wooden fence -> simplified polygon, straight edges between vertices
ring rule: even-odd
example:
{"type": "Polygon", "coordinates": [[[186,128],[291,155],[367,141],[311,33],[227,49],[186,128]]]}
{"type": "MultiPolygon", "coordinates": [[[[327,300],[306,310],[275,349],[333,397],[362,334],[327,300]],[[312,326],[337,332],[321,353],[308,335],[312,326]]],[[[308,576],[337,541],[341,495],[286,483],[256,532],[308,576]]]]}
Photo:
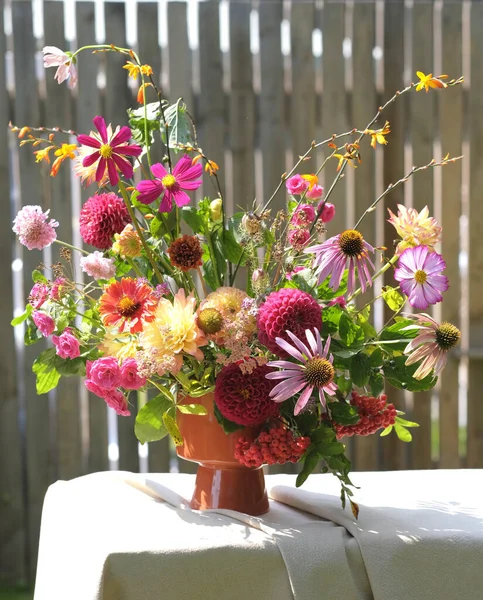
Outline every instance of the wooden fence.
{"type": "MultiPolygon", "coordinates": [[[[447,91],[407,95],[387,111],[392,131],[385,149],[363,146],[361,167],[348,173],[332,197],[338,208],[331,232],[351,225],[378,192],[410,170],[412,164],[426,164],[434,156],[465,154],[463,161],[442,170],[426,170],[387,198],[386,207],[402,203],[420,208],[427,204],[444,227],[443,252],[451,285],[435,315],[459,325],[464,333],[460,352],[453,354],[435,392],[415,396],[388,389],[392,401],[421,425],[412,444],[404,445],[395,438],[357,440],[350,449],[355,469],[483,467],[483,405],[481,401],[483,342],[483,68],[483,3],[479,1],[382,1],[228,0],[137,2],[87,2],[63,0],[6,0],[0,16],[0,88],[0,183],[5,211],[0,222],[0,278],[4,292],[0,309],[0,371],[3,393],[0,402],[0,576],[12,581],[33,580],[43,497],[50,482],[105,469],[164,471],[189,468],[172,458],[165,440],[140,453],[132,431],[134,418],[115,418],[98,398],[88,397],[78,380],[63,381],[54,395],[36,396],[31,364],[39,346],[25,349],[9,325],[14,310],[22,306],[31,287],[30,273],[42,259],[47,265],[57,260],[55,248],[51,253],[28,252],[16,243],[10,227],[13,216],[23,204],[43,204],[60,223],[58,238],[79,241],[76,213],[91,191],[81,190],[65,168],[54,181],[34,161],[30,148],[18,149],[18,140],[8,132],[7,123],[58,126],[88,133],[93,115],[102,114],[113,124],[124,123],[133,99],[121,56],[83,53],[79,59],[80,83],[75,93],[53,81],[53,71],[43,72],[40,51],[45,44],[68,49],[99,41],[133,46],[153,69],[165,95],[172,100],[182,96],[194,114],[203,150],[220,165],[220,177],[231,206],[248,206],[254,198],[266,198],[280,181],[280,175],[312,142],[367,123],[385,98],[415,79],[416,70],[465,77],[465,85],[447,91]]],[[[374,244],[391,246],[395,231],[385,223],[385,206],[364,221],[363,235],[374,244]]],[[[383,324],[383,308],[376,306],[375,323],[383,324]]],[[[212,193],[209,180],[204,182],[203,193],[212,193]]],[[[307,170],[316,170],[315,162],[308,163],[307,170]]]]}

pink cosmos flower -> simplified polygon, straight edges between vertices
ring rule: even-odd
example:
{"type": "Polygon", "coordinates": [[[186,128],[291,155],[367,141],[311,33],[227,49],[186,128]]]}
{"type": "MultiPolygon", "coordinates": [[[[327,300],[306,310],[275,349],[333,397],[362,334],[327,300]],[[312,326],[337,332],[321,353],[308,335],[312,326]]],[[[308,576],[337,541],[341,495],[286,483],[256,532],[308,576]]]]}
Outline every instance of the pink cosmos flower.
{"type": "Polygon", "coordinates": [[[26,246],[29,250],[36,249],[41,250],[49,246],[56,240],[57,236],[54,228],[60,224],[52,218],[48,222],[49,210],[44,213],[39,205],[25,205],[18,213],[13,223],[13,230],[19,237],[20,243],[26,246]]]}
{"type": "MultiPolygon", "coordinates": [[[[335,207],[333,204],[329,203],[324,203],[320,217],[323,223],[327,223],[329,222],[334,218],[335,214],[335,207]]],[[[320,205],[319,208],[320,210],[320,205]]]]}
{"type": "Polygon", "coordinates": [[[120,373],[121,377],[120,386],[126,389],[133,390],[139,389],[145,385],[146,381],[146,377],[141,377],[138,373],[138,366],[136,360],[133,358],[127,358],[122,362],[120,373]]]}
{"type": "Polygon", "coordinates": [[[321,198],[322,197],[324,188],[317,184],[315,184],[307,190],[306,195],[305,197],[311,200],[317,200],[321,198]]]}
{"type": "Polygon", "coordinates": [[[305,249],[304,253],[314,253],[315,257],[312,266],[318,276],[319,284],[331,275],[329,286],[336,291],[339,287],[348,261],[348,294],[352,294],[355,288],[355,271],[356,267],[362,291],[365,292],[367,286],[373,285],[369,269],[369,264],[375,271],[375,266],[369,257],[368,252],[374,253],[374,248],[366,242],[358,230],[347,230],[322,243],[305,249]]]}
{"type": "Polygon", "coordinates": [[[290,331],[285,331],[292,341],[293,345],[281,338],[276,338],[277,342],[282,349],[301,364],[294,363],[286,360],[278,360],[267,363],[268,367],[279,367],[284,370],[265,375],[269,379],[283,380],[271,390],[270,395],[275,402],[282,402],[302,391],[294,410],[294,415],[298,415],[306,406],[314,390],[318,389],[319,399],[324,410],[326,406],[325,392],[330,396],[334,395],[337,387],[333,380],[335,373],[333,365],[333,356],[328,354],[331,340],[329,335],[324,347],[318,329],[314,328],[313,333],[308,328],[305,333],[308,346],[298,338],[290,331]]]}
{"type": "Polygon", "coordinates": [[[315,219],[316,215],[315,209],[312,205],[306,204],[300,204],[295,210],[293,214],[291,219],[291,223],[298,226],[307,227],[311,225],[315,219]]]}
{"type": "Polygon", "coordinates": [[[289,193],[293,195],[297,195],[301,194],[307,190],[309,186],[309,182],[300,175],[297,174],[287,179],[286,183],[286,187],[289,193]]]}
{"type": "Polygon", "coordinates": [[[150,204],[164,193],[159,209],[160,212],[171,212],[173,200],[178,207],[186,205],[190,202],[190,197],[182,190],[196,190],[202,183],[201,177],[202,173],[202,165],[197,163],[193,166],[192,161],[188,155],[184,155],[178,162],[170,174],[160,162],[151,166],[151,171],[156,179],[152,180],[141,180],[137,186],[139,193],[137,200],[144,204],[150,204]]]}
{"type": "Polygon", "coordinates": [[[102,397],[106,401],[107,405],[115,410],[118,415],[123,416],[130,416],[130,412],[128,406],[125,396],[118,390],[105,390],[102,397]]]}
{"type": "Polygon", "coordinates": [[[304,248],[309,241],[311,236],[309,230],[305,228],[299,227],[295,229],[291,229],[288,233],[288,241],[294,249],[298,251],[304,248]]]}
{"type": "Polygon", "coordinates": [[[105,390],[115,389],[120,385],[121,375],[118,360],[113,357],[102,357],[94,361],[86,361],[86,376],[87,380],[91,380],[96,386],[105,390]]]}
{"type": "Polygon", "coordinates": [[[67,84],[70,89],[73,89],[77,83],[77,70],[75,66],[75,60],[67,53],[54,46],[47,46],[43,48],[42,52],[44,56],[44,68],[54,67],[58,67],[54,77],[58,82],[60,84],[66,80],[68,80],[67,84]]]}
{"type": "Polygon", "coordinates": [[[421,332],[405,347],[404,353],[409,355],[405,364],[410,365],[422,360],[420,365],[414,374],[414,378],[418,380],[423,379],[433,371],[435,376],[439,375],[446,364],[448,351],[452,349],[458,342],[461,336],[460,330],[450,323],[446,322],[438,324],[432,317],[424,313],[407,316],[417,322],[403,329],[417,329],[421,332]]]}
{"type": "Polygon", "coordinates": [[[103,279],[109,279],[115,276],[116,268],[112,258],[105,258],[101,252],[96,251],[86,256],[80,258],[81,270],[96,280],[103,279]]]}
{"type": "Polygon", "coordinates": [[[52,340],[56,348],[56,354],[65,359],[67,358],[72,359],[76,358],[80,356],[80,345],[79,341],[72,333],[70,329],[65,329],[63,333],[59,336],[53,335],[52,340]]]}
{"type": "Polygon", "coordinates": [[[97,129],[98,133],[91,132],[91,135],[80,134],[77,138],[80,144],[96,149],[90,154],[85,157],[82,163],[83,167],[89,167],[97,163],[97,168],[95,178],[98,182],[102,181],[107,171],[111,186],[116,186],[119,180],[118,171],[120,171],[127,179],[131,179],[133,175],[133,168],[131,164],[125,157],[130,156],[138,157],[142,153],[142,148],[138,145],[129,145],[128,142],[132,136],[131,129],[126,126],[117,129],[113,135],[111,126],[107,127],[104,118],[100,116],[95,116],[93,122],[97,129]]]}
{"type": "Polygon", "coordinates": [[[409,303],[415,308],[424,310],[429,306],[442,301],[442,293],[449,288],[448,278],[440,273],[446,268],[446,264],[441,255],[435,252],[430,252],[427,246],[409,247],[400,255],[397,268],[394,273],[394,278],[400,283],[401,289],[408,297],[409,303]]]}
{"type": "Polygon", "coordinates": [[[35,283],[30,292],[28,299],[29,303],[36,309],[39,309],[49,297],[50,290],[47,284],[42,283],[38,282],[39,283],[35,283]]]}
{"type": "Polygon", "coordinates": [[[43,312],[39,311],[34,311],[32,315],[33,320],[36,326],[40,332],[45,338],[51,335],[55,329],[55,321],[47,314],[43,312]]]}

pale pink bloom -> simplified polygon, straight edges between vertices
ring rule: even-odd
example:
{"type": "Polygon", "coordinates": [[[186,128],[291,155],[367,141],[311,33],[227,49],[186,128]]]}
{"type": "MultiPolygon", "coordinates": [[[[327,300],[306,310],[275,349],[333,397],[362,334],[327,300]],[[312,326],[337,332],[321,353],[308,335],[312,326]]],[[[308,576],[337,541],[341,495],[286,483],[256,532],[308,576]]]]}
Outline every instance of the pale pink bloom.
{"type": "Polygon", "coordinates": [[[58,82],[60,84],[66,80],[68,80],[67,84],[70,89],[74,88],[77,83],[77,70],[75,66],[75,59],[55,46],[47,46],[43,48],[42,52],[44,56],[44,68],[54,67],[58,67],[54,77],[58,82]]]}
{"type": "Polygon", "coordinates": [[[369,270],[369,266],[375,271],[375,267],[368,253],[374,253],[374,248],[366,242],[358,230],[347,230],[324,242],[305,249],[304,253],[314,253],[315,255],[312,266],[318,276],[318,282],[321,283],[330,275],[329,287],[336,291],[340,286],[344,272],[348,262],[348,278],[347,289],[349,296],[354,291],[356,278],[355,273],[357,267],[357,273],[363,293],[373,283],[369,270]]]}
{"type": "Polygon", "coordinates": [[[306,406],[314,390],[318,390],[319,397],[322,407],[326,407],[326,394],[333,396],[338,388],[333,380],[335,373],[333,365],[333,356],[328,354],[332,337],[328,336],[324,347],[318,329],[314,328],[313,333],[308,328],[305,332],[308,346],[287,329],[286,333],[292,341],[293,345],[281,338],[276,338],[277,344],[287,353],[301,364],[291,362],[287,360],[278,360],[267,363],[268,367],[278,367],[284,370],[266,374],[267,379],[282,380],[270,391],[270,397],[276,402],[282,402],[301,392],[294,409],[294,414],[298,415],[306,406]]]}
{"type": "Polygon", "coordinates": [[[13,230],[19,237],[20,243],[26,246],[29,250],[36,249],[41,250],[49,246],[56,240],[57,236],[54,228],[58,227],[59,223],[53,219],[48,220],[49,214],[49,209],[44,213],[39,205],[25,205],[18,213],[13,223],[13,230]]]}
{"type": "Polygon", "coordinates": [[[127,358],[122,363],[120,372],[121,376],[120,386],[126,389],[133,390],[137,390],[144,386],[146,382],[146,378],[139,375],[137,361],[133,358],[127,358]]]}
{"type": "Polygon", "coordinates": [[[47,314],[43,312],[39,311],[34,311],[32,315],[33,320],[36,326],[40,332],[45,338],[51,335],[55,329],[55,321],[47,314]]]}
{"type": "Polygon", "coordinates": [[[394,278],[400,283],[401,289],[408,297],[409,303],[415,308],[424,310],[429,306],[442,301],[443,297],[441,293],[447,290],[449,286],[448,278],[440,273],[446,268],[446,264],[441,255],[435,252],[430,252],[426,246],[409,247],[400,255],[397,268],[394,273],[394,278]]]}
{"type": "Polygon", "coordinates": [[[56,348],[56,354],[65,359],[72,359],[76,358],[80,356],[80,345],[79,341],[72,333],[70,329],[66,329],[60,336],[53,335],[52,340],[56,348]]]}
{"type": "Polygon", "coordinates": [[[422,246],[427,246],[430,251],[433,251],[435,246],[440,239],[442,229],[434,218],[429,216],[429,210],[426,205],[419,213],[415,208],[407,208],[403,205],[397,204],[398,214],[394,215],[390,209],[388,209],[391,218],[388,220],[395,228],[402,240],[397,247],[397,253],[399,254],[409,247],[422,246]]]}
{"type": "Polygon", "coordinates": [[[314,221],[316,217],[316,212],[313,206],[309,204],[301,204],[296,207],[291,219],[291,224],[304,227],[310,227],[314,221]]]}
{"type": "Polygon", "coordinates": [[[83,271],[96,280],[103,279],[109,279],[115,276],[116,268],[114,263],[111,258],[105,258],[101,252],[95,251],[87,256],[81,257],[80,264],[83,271]]]}
{"type": "Polygon", "coordinates": [[[114,409],[118,415],[123,416],[130,416],[130,412],[128,406],[125,396],[118,390],[105,390],[102,396],[106,402],[108,406],[114,409]]]}
{"type": "MultiPolygon", "coordinates": [[[[324,224],[329,222],[334,218],[335,214],[335,207],[333,204],[329,203],[324,203],[322,208],[322,212],[320,216],[320,218],[324,224]]],[[[320,207],[319,205],[319,209],[320,211],[320,207]]]]}
{"type": "Polygon", "coordinates": [[[418,380],[423,379],[433,371],[435,376],[439,375],[446,364],[448,351],[458,343],[461,335],[459,330],[452,324],[445,322],[438,324],[432,317],[424,313],[406,316],[417,322],[415,324],[404,328],[403,330],[418,329],[420,333],[406,346],[404,353],[409,355],[405,364],[410,365],[422,360],[420,365],[412,377],[418,380]]]}
{"type": "Polygon", "coordinates": [[[286,187],[289,193],[293,195],[299,195],[303,193],[307,190],[309,186],[309,182],[300,175],[297,174],[287,179],[286,183],[286,187]]]}
{"type": "Polygon", "coordinates": [[[47,284],[41,283],[39,282],[34,284],[29,295],[28,301],[34,308],[39,309],[49,297],[50,290],[47,284]]]}
{"type": "Polygon", "coordinates": [[[102,357],[94,361],[86,361],[86,376],[87,380],[91,380],[96,386],[105,390],[117,388],[120,384],[121,376],[118,360],[113,357],[102,357]]]}
{"type": "Polygon", "coordinates": [[[310,189],[310,186],[306,193],[306,198],[310,199],[311,200],[317,200],[321,198],[322,197],[324,188],[318,184],[314,184],[310,189]]]}

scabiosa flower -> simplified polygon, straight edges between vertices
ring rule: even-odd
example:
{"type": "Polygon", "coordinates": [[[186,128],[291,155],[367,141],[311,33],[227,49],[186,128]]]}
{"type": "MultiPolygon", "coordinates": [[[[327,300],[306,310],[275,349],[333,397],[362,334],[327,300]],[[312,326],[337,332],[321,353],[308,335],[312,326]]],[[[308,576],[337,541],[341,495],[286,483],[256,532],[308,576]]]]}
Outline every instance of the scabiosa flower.
{"type": "Polygon", "coordinates": [[[309,182],[300,175],[297,174],[287,179],[286,183],[286,187],[289,193],[293,195],[299,195],[303,193],[307,190],[309,186],[309,182]]]}
{"type": "Polygon", "coordinates": [[[196,268],[202,265],[201,259],[203,252],[199,239],[196,236],[184,235],[180,238],[178,238],[171,243],[167,251],[172,265],[185,272],[196,268]]]}
{"type": "Polygon", "coordinates": [[[34,311],[32,315],[33,320],[36,326],[40,332],[45,338],[51,335],[55,329],[55,321],[47,314],[43,312],[39,311],[34,311]]]}
{"type": "Polygon", "coordinates": [[[82,271],[97,280],[102,279],[109,279],[115,276],[116,268],[112,260],[112,259],[104,257],[100,251],[96,251],[88,255],[80,258],[80,264],[82,271]]]}
{"type": "Polygon", "coordinates": [[[283,402],[297,393],[302,392],[295,406],[294,415],[298,415],[306,406],[314,390],[317,389],[322,407],[326,409],[326,402],[325,393],[330,396],[334,395],[337,387],[333,380],[335,373],[333,365],[333,356],[328,354],[331,340],[329,335],[324,347],[318,329],[314,328],[315,337],[311,330],[306,330],[305,335],[308,342],[308,346],[290,331],[286,332],[294,345],[290,344],[280,337],[275,340],[284,351],[302,364],[293,363],[289,361],[273,361],[266,364],[271,367],[279,367],[285,370],[267,374],[267,378],[273,380],[281,379],[282,381],[275,386],[270,393],[271,398],[276,402],[283,402]]]}
{"type": "Polygon", "coordinates": [[[50,291],[49,286],[46,284],[38,282],[39,283],[35,283],[30,292],[28,299],[29,303],[36,309],[39,309],[49,297],[50,291]]]}
{"type": "Polygon", "coordinates": [[[111,247],[112,243],[112,239],[115,234],[122,232],[124,228],[131,220],[127,209],[122,199],[114,193],[110,193],[96,194],[88,199],[80,211],[79,224],[81,235],[85,243],[89,244],[101,250],[105,250],[111,247]]]}
{"type": "Polygon", "coordinates": [[[44,61],[43,68],[58,67],[54,77],[58,82],[60,84],[67,80],[67,84],[70,89],[72,89],[76,86],[78,77],[74,59],[70,53],[67,53],[54,46],[45,46],[42,50],[44,61]]]}
{"type": "Polygon", "coordinates": [[[128,358],[122,362],[120,371],[121,377],[120,386],[126,389],[133,390],[137,390],[144,386],[146,382],[146,378],[139,375],[137,361],[133,358],[128,358]]]}
{"type": "Polygon", "coordinates": [[[57,355],[64,359],[72,359],[76,358],[80,356],[80,345],[79,341],[72,333],[71,329],[67,328],[60,336],[53,335],[52,340],[55,346],[57,355]]]}
{"type": "Polygon", "coordinates": [[[398,267],[394,273],[394,278],[400,283],[401,289],[408,297],[409,303],[414,307],[418,309],[425,309],[430,305],[438,303],[443,300],[441,292],[447,291],[449,286],[448,278],[440,273],[446,268],[446,264],[441,255],[435,252],[430,252],[426,246],[418,246],[414,248],[408,248],[399,256],[398,267]]]}
{"type": "Polygon", "coordinates": [[[151,166],[151,171],[156,179],[152,180],[142,180],[137,186],[139,194],[136,199],[143,204],[150,204],[164,193],[159,209],[160,212],[171,212],[173,200],[178,207],[186,205],[190,202],[190,197],[182,190],[196,190],[202,183],[201,177],[202,173],[202,164],[197,164],[193,165],[192,161],[188,155],[184,155],[178,162],[170,174],[160,162],[151,166]]]}
{"type": "Polygon", "coordinates": [[[427,206],[419,212],[414,208],[407,208],[403,205],[397,204],[398,214],[394,215],[390,209],[388,209],[391,218],[388,220],[395,228],[402,241],[398,244],[396,252],[400,255],[407,247],[423,246],[427,246],[430,251],[433,251],[435,246],[440,239],[442,229],[434,218],[429,217],[429,210],[427,206]]]}
{"type": "Polygon", "coordinates": [[[13,226],[12,230],[19,236],[19,242],[30,250],[35,249],[41,250],[49,246],[56,240],[57,236],[54,228],[58,227],[59,223],[53,219],[48,220],[49,216],[49,209],[44,213],[39,205],[25,205],[18,213],[13,222],[13,226]]]}
{"type": "Polygon", "coordinates": [[[142,332],[144,323],[154,321],[154,312],[156,308],[157,301],[152,288],[141,280],[130,278],[122,278],[121,281],[116,281],[109,285],[105,290],[99,301],[99,311],[104,325],[118,327],[120,332],[128,331],[131,333],[142,332]]]}
{"type": "Polygon", "coordinates": [[[346,230],[341,233],[320,244],[315,245],[305,249],[304,252],[316,254],[312,266],[318,276],[319,284],[331,275],[329,286],[336,291],[339,287],[348,261],[348,294],[352,294],[355,288],[355,268],[356,268],[362,291],[365,292],[367,286],[371,286],[372,282],[369,270],[369,265],[376,270],[368,254],[374,252],[374,248],[366,242],[358,230],[346,230]]]}
{"type": "Polygon", "coordinates": [[[115,253],[120,255],[123,259],[127,257],[130,258],[136,258],[141,256],[142,252],[142,242],[137,232],[131,223],[128,223],[121,233],[116,233],[114,236],[115,240],[112,246],[112,251],[115,253]]]}
{"type": "Polygon", "coordinates": [[[254,368],[250,373],[243,373],[239,366],[233,363],[223,368],[216,379],[214,395],[215,403],[223,416],[236,424],[247,426],[261,425],[267,418],[278,415],[278,406],[270,398],[270,393],[274,385],[268,380],[267,375],[273,371],[265,365],[254,368]]]}
{"type": "Polygon", "coordinates": [[[113,135],[111,126],[107,127],[104,118],[100,116],[95,116],[93,122],[99,133],[92,132],[88,135],[80,134],[77,138],[81,145],[96,149],[90,154],[85,156],[82,163],[84,167],[90,167],[95,164],[97,165],[95,180],[101,183],[107,172],[111,186],[116,186],[119,180],[118,171],[120,171],[127,179],[131,179],[133,175],[133,168],[131,164],[125,157],[130,156],[138,157],[142,153],[142,148],[138,145],[129,145],[128,142],[132,136],[131,129],[126,126],[116,129],[113,135]]]}
{"type": "Polygon", "coordinates": [[[311,236],[309,230],[305,228],[299,227],[294,229],[289,230],[287,238],[292,247],[297,251],[299,251],[303,249],[309,241],[311,236]]]}
{"type": "Polygon", "coordinates": [[[316,212],[313,206],[308,204],[299,204],[296,208],[292,216],[291,221],[292,224],[297,226],[306,227],[310,226],[316,218],[316,212]]]}
{"type": "Polygon", "coordinates": [[[439,375],[446,364],[448,351],[452,349],[459,341],[461,336],[460,330],[450,323],[446,322],[439,324],[428,314],[420,313],[422,314],[406,315],[417,322],[413,325],[407,327],[407,329],[414,328],[419,329],[420,333],[406,346],[404,353],[409,355],[405,365],[410,365],[422,360],[420,365],[412,377],[419,380],[424,378],[433,371],[435,376],[439,375]]]}
{"type": "Polygon", "coordinates": [[[322,326],[322,308],[310,294],[294,288],[282,288],[281,290],[271,293],[260,307],[257,318],[258,324],[258,337],[261,343],[267,347],[270,351],[282,358],[287,357],[287,353],[277,342],[277,337],[288,341],[287,330],[292,331],[296,336],[303,338],[306,330],[315,328],[320,330],[322,326]]]}

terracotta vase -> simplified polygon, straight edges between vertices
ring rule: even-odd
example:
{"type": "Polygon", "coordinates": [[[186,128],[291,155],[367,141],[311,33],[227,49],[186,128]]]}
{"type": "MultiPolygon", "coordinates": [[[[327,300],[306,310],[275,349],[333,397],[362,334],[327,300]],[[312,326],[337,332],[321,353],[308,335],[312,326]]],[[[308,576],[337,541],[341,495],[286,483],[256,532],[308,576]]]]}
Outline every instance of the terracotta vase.
{"type": "Polygon", "coordinates": [[[177,447],[177,454],[184,459],[199,463],[194,493],[190,505],[193,509],[203,509],[218,508],[234,510],[255,516],[268,512],[269,506],[262,467],[258,468],[248,468],[240,464],[234,457],[235,448],[238,438],[243,437],[253,441],[257,436],[260,428],[245,428],[230,434],[225,433],[213,413],[214,395],[210,393],[200,398],[185,398],[181,404],[201,404],[206,407],[208,414],[203,416],[186,414],[177,411],[177,422],[184,441],[183,445],[177,447]]]}

